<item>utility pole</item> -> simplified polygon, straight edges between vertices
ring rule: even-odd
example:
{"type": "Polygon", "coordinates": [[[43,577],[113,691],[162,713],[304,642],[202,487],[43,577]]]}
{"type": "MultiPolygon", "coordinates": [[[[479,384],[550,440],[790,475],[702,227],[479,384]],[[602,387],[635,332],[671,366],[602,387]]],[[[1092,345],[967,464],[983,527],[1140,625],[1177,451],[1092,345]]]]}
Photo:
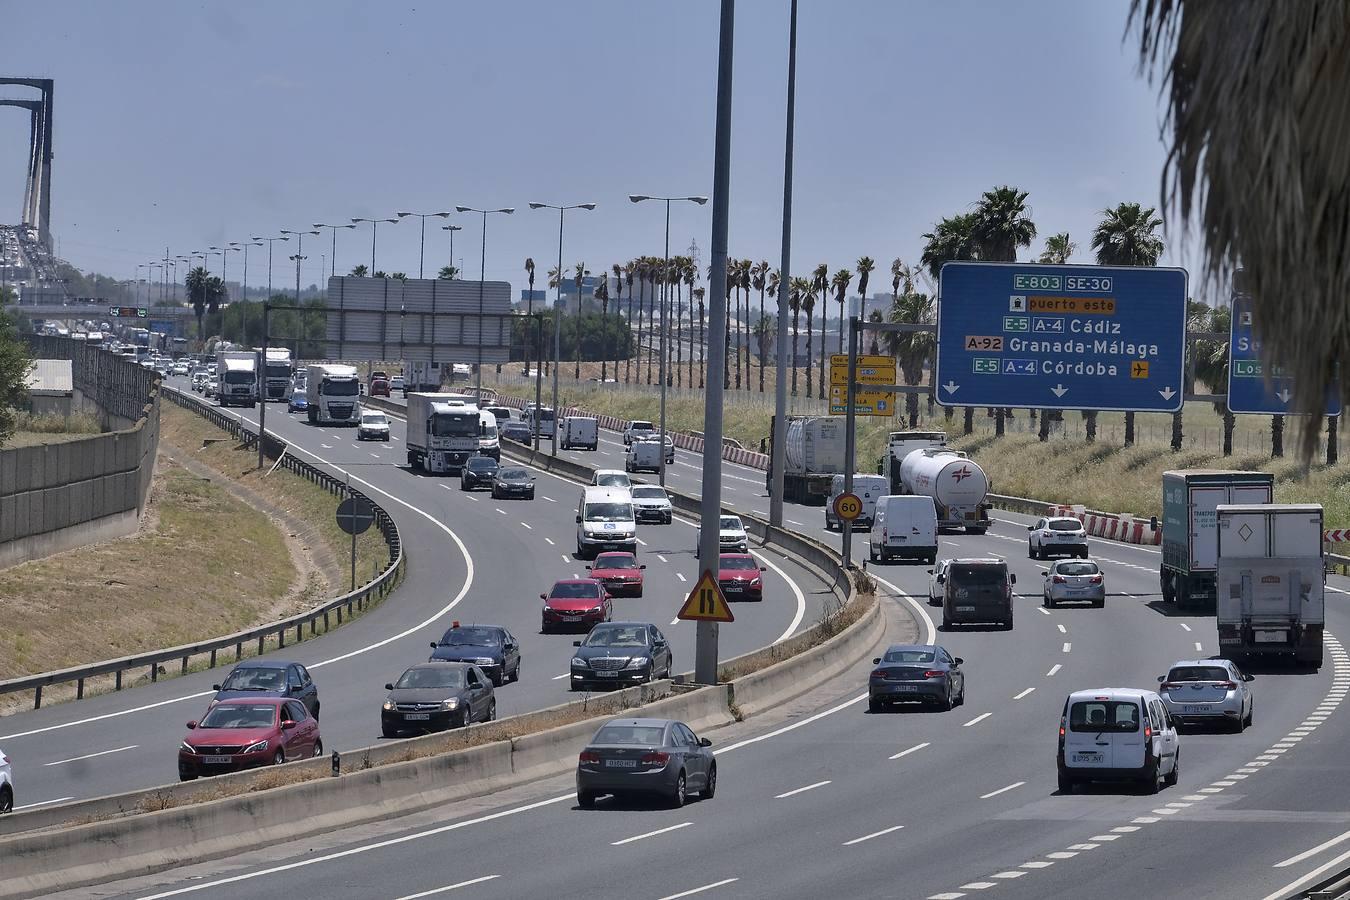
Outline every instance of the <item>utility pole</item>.
{"type": "MultiPolygon", "coordinates": [[[[797,0],[791,0],[784,175],[783,210],[780,279],[777,297],[777,312],[775,406],[771,442],[770,524],[781,529],[783,521],[787,394],[787,373],[784,363],[789,354],[789,305],[787,301],[791,281],[790,268],[793,156],[795,110],[795,84],[797,21],[797,0]]],[[[795,358],[789,363],[795,366],[795,358]]]]}

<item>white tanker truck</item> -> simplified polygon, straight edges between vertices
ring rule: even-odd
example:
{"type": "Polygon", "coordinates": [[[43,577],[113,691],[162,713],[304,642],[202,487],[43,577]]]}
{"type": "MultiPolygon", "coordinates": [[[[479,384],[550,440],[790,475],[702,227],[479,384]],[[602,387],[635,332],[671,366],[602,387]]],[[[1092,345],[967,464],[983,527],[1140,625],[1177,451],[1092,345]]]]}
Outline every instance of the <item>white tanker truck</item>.
{"type": "Polygon", "coordinates": [[[940,529],[964,528],[969,534],[984,534],[991,525],[985,500],[989,490],[988,478],[980,466],[961,452],[943,449],[916,449],[905,457],[900,468],[901,493],[928,496],[934,501],[940,529]]]}

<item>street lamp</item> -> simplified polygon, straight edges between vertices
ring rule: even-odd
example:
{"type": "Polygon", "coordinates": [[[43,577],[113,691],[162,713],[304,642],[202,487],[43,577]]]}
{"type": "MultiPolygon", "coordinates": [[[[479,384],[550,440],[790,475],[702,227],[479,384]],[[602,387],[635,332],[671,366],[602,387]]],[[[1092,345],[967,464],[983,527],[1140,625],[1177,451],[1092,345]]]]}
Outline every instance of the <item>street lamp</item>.
{"type": "MultiPolygon", "coordinates": [[[[497,213],[509,215],[514,213],[514,208],[480,209],[464,206],[456,206],[456,211],[460,213],[471,212],[480,213],[482,217],[482,241],[480,261],[480,278],[478,319],[479,323],[479,338],[477,351],[476,380],[476,395],[481,403],[482,359],[482,342],[484,299],[485,269],[486,226],[488,213],[497,213]]],[[[557,431],[556,412],[555,414],[555,436],[557,431]]]]}
{"type": "Polygon", "coordinates": [[[704,196],[661,197],[633,194],[628,196],[631,203],[638,203],[648,200],[665,202],[665,243],[662,279],[660,342],[660,412],[659,432],[661,443],[659,474],[659,483],[664,487],[666,474],[666,455],[665,451],[666,431],[666,417],[668,346],[668,326],[667,309],[669,297],[669,246],[670,206],[672,202],[683,201],[695,203],[701,206],[707,203],[708,198],[704,196]]]}
{"type": "Polygon", "coordinates": [[[453,251],[454,235],[456,231],[462,230],[462,227],[454,224],[448,224],[441,227],[449,233],[449,251],[450,255],[449,264],[451,268],[455,267],[454,255],[453,251]]]}
{"type": "MultiPolygon", "coordinates": [[[[559,211],[559,247],[557,269],[557,299],[555,303],[554,324],[554,353],[552,402],[554,411],[554,422],[551,455],[556,457],[558,448],[558,431],[559,427],[558,410],[559,396],[560,340],[563,273],[562,268],[563,233],[563,222],[565,211],[572,209],[594,210],[597,204],[592,202],[570,205],[554,205],[532,201],[529,205],[532,210],[545,209],[553,209],[559,211]]],[[[536,452],[538,448],[537,415],[534,419],[536,431],[534,443],[536,452]]],[[[578,332],[577,337],[579,342],[580,336],[578,332]]]]}
{"type": "Polygon", "coordinates": [[[429,214],[424,214],[409,212],[397,212],[396,214],[399,219],[410,216],[414,216],[421,219],[421,233],[419,255],[419,279],[423,278],[425,232],[425,222],[428,217],[448,218],[451,212],[437,212],[429,214]]]}
{"type": "Polygon", "coordinates": [[[258,242],[266,242],[268,247],[269,254],[268,267],[268,287],[265,302],[270,302],[272,295],[273,252],[273,243],[277,241],[289,241],[289,236],[271,237],[253,236],[252,240],[258,242]]]}
{"type": "Polygon", "coordinates": [[[312,227],[316,229],[327,228],[332,229],[332,252],[330,260],[330,275],[335,276],[336,256],[336,232],[338,228],[347,229],[356,229],[356,223],[344,224],[333,224],[313,223],[312,227]]]}
{"type": "MultiPolygon", "coordinates": [[[[189,255],[185,256],[179,256],[174,259],[185,264],[184,283],[184,302],[187,298],[186,283],[187,276],[191,269],[192,257],[189,255]]],[[[177,300],[177,288],[176,271],[175,273],[175,281],[174,296],[177,300]]]]}
{"type": "Polygon", "coordinates": [[[230,247],[235,250],[242,248],[244,254],[243,261],[244,259],[243,279],[241,283],[242,287],[242,299],[247,301],[247,273],[248,251],[248,246],[262,246],[261,242],[255,239],[245,242],[230,242],[230,247]]]}
{"type": "Polygon", "coordinates": [[[225,297],[225,301],[228,305],[229,300],[227,278],[227,253],[230,251],[237,251],[241,249],[240,247],[227,245],[226,247],[211,247],[210,250],[217,253],[222,256],[222,274],[221,278],[225,297]]]}
{"type": "Polygon", "coordinates": [[[352,218],[351,223],[356,224],[369,222],[372,226],[372,240],[370,276],[374,277],[376,269],[376,230],[379,223],[384,223],[397,224],[400,220],[396,218],[371,219],[367,218],[352,218]]]}

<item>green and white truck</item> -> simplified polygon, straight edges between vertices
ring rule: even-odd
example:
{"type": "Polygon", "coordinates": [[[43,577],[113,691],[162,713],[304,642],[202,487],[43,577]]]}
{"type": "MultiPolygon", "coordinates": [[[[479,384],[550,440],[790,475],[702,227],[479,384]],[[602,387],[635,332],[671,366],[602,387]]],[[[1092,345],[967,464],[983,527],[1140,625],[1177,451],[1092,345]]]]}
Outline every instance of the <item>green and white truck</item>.
{"type": "Polygon", "coordinates": [[[1216,573],[1218,553],[1217,506],[1224,504],[1270,504],[1273,500],[1273,477],[1270,473],[1223,470],[1193,469],[1163,472],[1163,532],[1160,586],[1163,601],[1185,607],[1213,604],[1216,596],[1216,573]]]}

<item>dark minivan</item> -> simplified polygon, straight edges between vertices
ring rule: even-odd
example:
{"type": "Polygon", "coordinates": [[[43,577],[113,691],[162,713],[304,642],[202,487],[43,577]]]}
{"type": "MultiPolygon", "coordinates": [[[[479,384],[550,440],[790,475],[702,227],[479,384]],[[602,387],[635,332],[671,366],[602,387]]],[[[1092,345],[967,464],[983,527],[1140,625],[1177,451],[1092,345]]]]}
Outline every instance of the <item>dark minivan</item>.
{"type": "Polygon", "coordinates": [[[966,623],[998,623],[1009,629],[1013,628],[1013,587],[1017,577],[1009,571],[1005,560],[995,558],[953,559],[947,567],[943,587],[943,627],[966,623]]]}

